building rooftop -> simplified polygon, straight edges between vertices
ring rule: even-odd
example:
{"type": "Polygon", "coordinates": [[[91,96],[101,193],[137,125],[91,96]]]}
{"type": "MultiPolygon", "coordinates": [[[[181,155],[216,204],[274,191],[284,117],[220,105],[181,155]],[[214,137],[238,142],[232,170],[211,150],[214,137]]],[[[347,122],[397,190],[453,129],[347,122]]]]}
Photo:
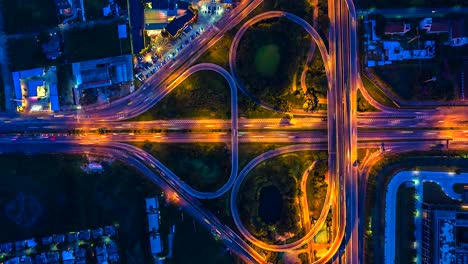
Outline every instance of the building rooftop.
{"type": "Polygon", "coordinates": [[[187,9],[187,10],[184,15],[183,15],[172,20],[165,28],[166,31],[172,36],[176,36],[180,30],[182,30],[185,26],[189,24],[190,22],[195,16],[194,12],[190,9],[187,9]]]}
{"type": "Polygon", "coordinates": [[[402,34],[408,32],[410,29],[410,25],[405,23],[401,21],[399,22],[388,22],[385,26],[385,34],[402,34]]]}
{"type": "Polygon", "coordinates": [[[149,231],[152,232],[158,232],[159,230],[159,212],[154,212],[156,213],[149,213],[148,216],[149,231]]]}
{"type": "Polygon", "coordinates": [[[153,211],[158,209],[159,207],[159,203],[157,197],[150,197],[152,198],[147,198],[145,199],[146,205],[146,211],[149,212],[153,212],[153,211]]]}
{"type": "Polygon", "coordinates": [[[118,35],[120,39],[123,38],[127,38],[128,34],[127,32],[127,28],[125,24],[121,24],[123,25],[118,25],[118,35]]]}
{"type": "Polygon", "coordinates": [[[159,9],[148,9],[144,11],[145,30],[149,30],[160,29],[164,28],[164,26],[166,26],[168,22],[168,17],[167,10],[159,9]]]}
{"type": "Polygon", "coordinates": [[[43,80],[31,80],[27,82],[28,88],[28,96],[31,97],[36,97],[37,95],[37,91],[38,87],[45,85],[43,80]]]}
{"type": "Polygon", "coordinates": [[[150,235],[150,239],[151,251],[152,254],[156,254],[161,253],[163,248],[162,246],[161,239],[159,234],[155,234],[157,235],[150,235]]]}

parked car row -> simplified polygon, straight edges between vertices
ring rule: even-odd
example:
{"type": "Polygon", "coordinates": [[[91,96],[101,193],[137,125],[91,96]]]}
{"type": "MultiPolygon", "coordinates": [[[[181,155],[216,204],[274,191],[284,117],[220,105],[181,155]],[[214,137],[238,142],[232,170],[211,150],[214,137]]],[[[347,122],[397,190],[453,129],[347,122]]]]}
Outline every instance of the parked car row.
{"type": "MultiPolygon", "coordinates": [[[[144,61],[144,55],[138,55],[137,59],[138,61],[136,69],[137,73],[135,74],[135,78],[142,82],[143,82],[155,73],[170,61],[171,59],[174,60],[178,53],[184,48],[193,40],[203,32],[205,28],[201,27],[173,51],[166,56],[160,58],[155,55],[151,55],[151,61],[144,61]]],[[[181,40],[183,36],[187,36],[194,28],[190,25],[186,27],[179,38],[181,40]]],[[[151,50],[155,50],[155,47],[152,47],[151,50]]]]}

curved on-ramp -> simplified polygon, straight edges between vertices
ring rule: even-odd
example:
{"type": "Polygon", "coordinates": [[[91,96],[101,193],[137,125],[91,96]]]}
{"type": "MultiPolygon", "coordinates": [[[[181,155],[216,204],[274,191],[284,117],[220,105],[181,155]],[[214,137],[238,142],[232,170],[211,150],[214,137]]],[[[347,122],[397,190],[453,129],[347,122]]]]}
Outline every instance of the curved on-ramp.
{"type": "Polygon", "coordinates": [[[267,159],[280,155],[300,151],[312,150],[315,148],[311,145],[305,145],[302,144],[298,145],[293,145],[284,147],[269,151],[258,156],[248,163],[239,174],[233,186],[230,201],[231,212],[236,226],[245,238],[255,245],[263,249],[272,251],[279,252],[295,249],[308,243],[318,232],[325,221],[329,211],[332,197],[332,192],[336,187],[335,182],[331,180],[328,184],[326,196],[321,213],[318,220],[305,236],[298,240],[289,244],[275,245],[269,244],[262,241],[253,236],[244,226],[241,221],[237,207],[237,198],[239,190],[243,181],[251,170],[259,164],[267,159]]]}
{"type": "MultiPolygon", "coordinates": [[[[303,27],[311,37],[315,43],[316,47],[318,47],[324,63],[327,79],[331,81],[331,68],[329,64],[329,55],[324,42],[316,30],[307,22],[301,18],[291,13],[283,11],[269,11],[260,14],[252,18],[243,24],[241,28],[237,32],[230,47],[229,54],[229,64],[231,75],[235,79],[238,86],[242,93],[243,93],[256,103],[265,109],[286,114],[286,113],[262,102],[246,89],[241,81],[236,71],[236,64],[235,60],[237,56],[237,50],[241,39],[249,27],[263,20],[274,18],[284,17],[303,27]]],[[[290,113],[297,115],[311,115],[312,113],[301,110],[294,110],[290,113]]],[[[328,89],[330,90],[331,86],[329,85],[328,89]]]]}
{"type": "MultiPolygon", "coordinates": [[[[0,145],[0,153],[16,153],[20,152],[27,153],[59,153],[78,154],[91,153],[95,155],[105,156],[109,156],[137,169],[141,173],[149,180],[157,184],[164,191],[170,193],[176,193],[177,184],[167,184],[172,183],[166,175],[163,175],[159,170],[157,175],[148,163],[137,153],[132,152],[133,147],[122,143],[108,143],[104,144],[98,143],[78,143],[69,141],[59,142],[43,142],[39,141],[35,142],[30,141],[26,142],[8,142],[0,145]]],[[[237,252],[242,259],[249,263],[256,263],[267,264],[263,256],[254,250],[227,227],[214,217],[209,211],[205,210],[197,200],[187,197],[187,193],[183,192],[178,192],[177,198],[178,200],[177,205],[185,208],[188,213],[199,220],[199,223],[205,226],[209,230],[214,228],[221,233],[220,237],[224,242],[232,251],[237,252]]]]}
{"type": "MultiPolygon", "coordinates": [[[[238,172],[238,118],[237,95],[237,89],[235,81],[225,69],[218,65],[210,63],[201,63],[191,67],[183,73],[172,83],[167,91],[167,94],[187,78],[198,71],[207,70],[213,71],[218,73],[225,78],[229,86],[231,94],[231,170],[230,176],[227,182],[219,189],[213,192],[202,192],[194,189],[190,186],[184,183],[183,182],[184,188],[192,197],[203,199],[211,199],[216,198],[224,194],[230,189],[234,182],[238,172]]],[[[136,147],[126,145],[126,148],[130,148],[136,153],[146,158],[150,162],[157,167],[174,178],[178,178],[173,172],[166,167],[159,161],[151,155],[149,155],[144,151],[136,147]]]]}

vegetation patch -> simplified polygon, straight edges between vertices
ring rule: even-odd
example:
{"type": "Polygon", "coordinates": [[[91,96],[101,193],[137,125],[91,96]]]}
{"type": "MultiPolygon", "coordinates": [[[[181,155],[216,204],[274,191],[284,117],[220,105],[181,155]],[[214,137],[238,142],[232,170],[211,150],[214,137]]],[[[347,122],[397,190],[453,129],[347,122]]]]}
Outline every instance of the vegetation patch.
{"type": "MultiPolygon", "coordinates": [[[[243,182],[238,203],[240,214],[243,222],[248,230],[255,236],[263,241],[267,241],[271,243],[278,243],[295,239],[303,234],[304,230],[298,226],[300,220],[298,196],[301,195],[299,185],[301,177],[313,160],[326,160],[326,152],[301,151],[293,153],[282,155],[266,160],[253,169],[243,182]],[[282,207],[278,220],[270,223],[261,217],[259,209],[264,205],[260,205],[260,197],[264,188],[272,188],[277,189],[281,195],[282,199],[276,206],[282,207]]],[[[325,177],[322,175],[318,175],[318,179],[325,177]]],[[[318,186],[311,186],[312,191],[318,186]]]]}
{"type": "Polygon", "coordinates": [[[328,170],[327,162],[320,161],[316,163],[314,169],[310,173],[307,179],[306,188],[308,205],[311,219],[318,220],[323,207],[326,196],[328,186],[325,180],[325,176],[328,170]]]}
{"type": "Polygon", "coordinates": [[[440,185],[435,182],[424,182],[423,185],[423,197],[424,203],[435,204],[443,204],[456,205],[460,205],[461,202],[457,200],[454,200],[447,196],[440,186],[440,185]]]}
{"type": "Polygon", "coordinates": [[[137,117],[132,120],[141,121],[145,121],[157,119],[202,118],[231,119],[231,108],[230,89],[226,80],[222,76],[215,72],[209,71],[201,71],[192,75],[185,80],[148,111],[137,117]]]}
{"type": "Polygon", "coordinates": [[[8,39],[7,48],[11,71],[17,71],[29,69],[33,68],[44,67],[47,63],[46,57],[42,51],[40,44],[40,40],[38,36],[30,36],[32,37],[12,38],[8,39]]]}
{"type": "Polygon", "coordinates": [[[58,15],[58,11],[54,3],[54,0],[0,0],[0,8],[2,8],[4,23],[4,29],[6,34],[24,33],[31,32],[37,32],[55,27],[59,22],[58,15]]]}
{"type": "Polygon", "coordinates": [[[159,190],[135,170],[117,161],[103,163],[104,170],[100,173],[86,173],[79,167],[87,162],[86,157],[77,155],[34,155],[12,154],[0,156],[0,163],[2,168],[0,192],[0,241],[5,242],[44,236],[73,231],[96,228],[115,224],[119,226],[119,246],[121,250],[121,259],[127,263],[131,260],[140,263],[149,263],[151,258],[147,244],[144,204],[144,198],[148,195],[155,195],[159,190]],[[14,218],[9,217],[13,211],[14,218]]]}
{"type": "Polygon", "coordinates": [[[397,235],[395,237],[396,248],[395,257],[395,263],[401,263],[407,260],[411,260],[416,257],[416,250],[413,246],[415,241],[416,241],[415,232],[416,229],[414,221],[414,215],[416,208],[416,198],[415,200],[416,191],[414,187],[408,187],[403,183],[399,188],[397,192],[396,213],[396,227],[395,231],[397,235]]]}
{"type": "Polygon", "coordinates": [[[124,23],[123,20],[121,23],[93,24],[95,25],[79,28],[75,28],[67,30],[63,32],[64,50],[64,55],[68,63],[96,59],[122,55],[127,54],[131,54],[131,50],[130,39],[128,38],[119,39],[118,34],[118,25],[124,23]]]}
{"type": "Polygon", "coordinates": [[[73,95],[73,91],[74,81],[73,83],[74,77],[72,72],[72,68],[71,64],[63,64],[65,65],[61,65],[57,66],[57,82],[58,94],[61,107],[62,106],[67,106],[74,105],[73,95]]]}
{"type": "Polygon", "coordinates": [[[234,31],[230,30],[224,34],[222,38],[220,39],[212,46],[202,55],[198,59],[195,64],[202,63],[213,63],[219,65],[229,71],[229,51],[232,43],[234,31]]]}
{"type": "Polygon", "coordinates": [[[258,48],[255,57],[255,66],[258,73],[265,77],[271,77],[277,73],[278,68],[280,60],[279,47],[273,44],[269,44],[258,48]]]}
{"type": "Polygon", "coordinates": [[[239,263],[236,256],[231,253],[220,240],[220,238],[213,232],[208,231],[194,220],[190,217],[185,217],[176,226],[176,233],[174,239],[173,258],[171,259],[171,263],[179,264],[192,263],[197,263],[216,264],[223,263],[230,264],[239,263]]]}
{"type": "Polygon", "coordinates": [[[149,153],[160,161],[180,178],[193,188],[199,191],[215,191],[226,183],[231,173],[231,156],[230,149],[223,143],[209,143],[159,144],[151,143],[147,142],[137,143],[136,145],[149,153]]]}
{"type": "Polygon", "coordinates": [[[362,80],[364,87],[371,97],[378,102],[383,105],[390,107],[396,107],[396,106],[388,96],[374,83],[370,80],[368,78],[364,73],[362,76],[362,80]]]}
{"type": "Polygon", "coordinates": [[[379,110],[369,103],[363,96],[360,90],[358,90],[357,93],[357,111],[360,112],[378,112],[379,110]]]}
{"type": "Polygon", "coordinates": [[[454,85],[451,80],[447,79],[446,75],[448,75],[441,70],[445,69],[441,65],[432,63],[426,63],[422,64],[401,64],[389,65],[383,68],[376,67],[374,70],[379,77],[392,88],[392,91],[396,93],[399,97],[405,100],[437,100],[448,101],[454,99],[454,85]]]}
{"type": "MultiPolygon", "coordinates": [[[[248,29],[239,44],[237,56],[237,71],[242,82],[246,89],[261,101],[272,106],[277,110],[288,112],[295,108],[302,108],[310,91],[302,91],[300,84],[300,78],[307,56],[311,43],[311,38],[301,27],[286,19],[280,18],[261,22],[248,29]]],[[[324,69],[321,74],[325,74],[324,69]]],[[[324,68],[321,62],[322,70],[324,68]]]]}

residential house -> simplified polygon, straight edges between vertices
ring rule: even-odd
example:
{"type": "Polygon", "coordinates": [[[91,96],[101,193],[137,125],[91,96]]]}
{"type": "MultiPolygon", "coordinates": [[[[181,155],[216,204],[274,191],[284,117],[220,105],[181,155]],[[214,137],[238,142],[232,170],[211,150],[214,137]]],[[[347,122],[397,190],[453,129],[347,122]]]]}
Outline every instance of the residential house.
{"type": "Polygon", "coordinates": [[[73,250],[63,250],[61,256],[62,254],[62,259],[64,264],[73,264],[74,262],[73,250]]]}
{"type": "Polygon", "coordinates": [[[159,207],[159,203],[157,197],[150,197],[152,198],[147,198],[145,199],[146,205],[146,211],[147,213],[151,213],[158,209],[159,207]]]}
{"type": "Polygon", "coordinates": [[[42,237],[41,239],[42,245],[46,246],[52,243],[53,241],[52,236],[47,236],[49,237],[42,237]]]}
{"type": "Polygon", "coordinates": [[[83,230],[79,232],[78,238],[81,240],[89,240],[91,236],[90,231],[88,230],[83,230]]]}
{"type": "Polygon", "coordinates": [[[151,254],[152,253],[154,255],[158,254],[162,252],[163,248],[160,235],[158,234],[151,234],[150,237],[151,254]]]}
{"type": "Polygon", "coordinates": [[[35,256],[35,263],[39,264],[43,264],[48,263],[47,261],[47,257],[45,253],[41,253],[41,254],[35,256]]]}
{"type": "Polygon", "coordinates": [[[19,264],[20,262],[20,261],[19,257],[15,257],[15,258],[7,260],[5,263],[6,264],[19,264]]]}
{"type": "Polygon", "coordinates": [[[5,252],[7,253],[11,252],[13,247],[12,243],[8,242],[9,243],[4,243],[0,244],[0,250],[1,252],[5,252]]]}
{"type": "Polygon", "coordinates": [[[117,233],[117,231],[115,227],[113,226],[106,226],[105,228],[104,226],[104,231],[105,235],[110,236],[115,236],[117,233]]]}
{"type": "Polygon", "coordinates": [[[27,247],[29,248],[33,248],[37,246],[37,243],[35,239],[33,238],[29,239],[27,239],[26,242],[27,247]]]}
{"type": "Polygon", "coordinates": [[[95,240],[96,239],[100,237],[103,236],[104,232],[102,228],[100,228],[92,230],[92,236],[95,240]]]}
{"type": "Polygon", "coordinates": [[[26,256],[22,255],[24,256],[21,256],[20,261],[21,264],[32,264],[32,259],[30,257],[26,256]]]}
{"type": "Polygon", "coordinates": [[[431,34],[448,33],[450,29],[450,21],[444,18],[436,18],[428,17],[430,18],[425,18],[420,22],[419,27],[422,30],[426,31],[426,33],[431,34]]]}
{"type": "Polygon", "coordinates": [[[148,216],[149,231],[152,232],[158,232],[159,230],[159,212],[157,211],[153,213],[149,213],[148,216]]]}
{"type": "Polygon", "coordinates": [[[23,239],[23,241],[18,241],[14,242],[15,248],[16,251],[20,251],[24,249],[26,247],[26,243],[23,239]]]}
{"type": "Polygon", "coordinates": [[[48,263],[57,263],[59,260],[60,256],[58,252],[48,252],[46,253],[47,257],[48,263]]]}
{"type": "Polygon", "coordinates": [[[467,28],[465,25],[465,20],[463,19],[459,19],[452,22],[452,27],[449,36],[449,45],[452,46],[461,46],[467,44],[468,44],[468,35],[467,28]]]}
{"type": "Polygon", "coordinates": [[[55,234],[57,235],[53,235],[53,242],[56,243],[61,243],[65,242],[65,235],[63,234],[55,234]]]}
{"type": "Polygon", "coordinates": [[[83,248],[76,248],[75,251],[75,263],[78,264],[86,264],[86,250],[83,248]]]}
{"type": "Polygon", "coordinates": [[[78,233],[76,232],[69,232],[67,235],[67,241],[70,243],[74,242],[78,240],[78,233]]]}
{"type": "Polygon", "coordinates": [[[389,22],[385,25],[385,29],[384,33],[387,35],[402,35],[410,31],[411,27],[409,23],[404,23],[403,21],[400,21],[396,22],[389,22]]]}

